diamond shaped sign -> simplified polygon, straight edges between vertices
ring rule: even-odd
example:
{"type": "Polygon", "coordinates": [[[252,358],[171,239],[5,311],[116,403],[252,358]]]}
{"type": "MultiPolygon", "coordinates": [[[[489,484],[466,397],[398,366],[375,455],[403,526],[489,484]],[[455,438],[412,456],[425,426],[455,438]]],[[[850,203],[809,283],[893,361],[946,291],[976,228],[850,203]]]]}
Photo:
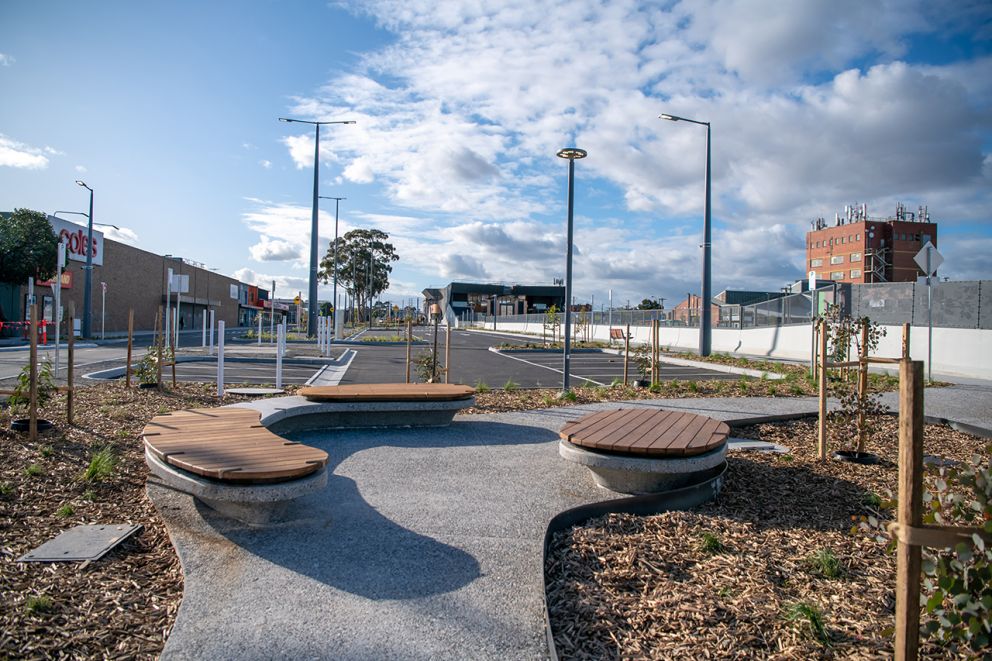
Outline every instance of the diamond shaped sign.
{"type": "Polygon", "coordinates": [[[930,241],[928,241],[915,256],[914,261],[927,276],[932,276],[943,262],[944,258],[930,241]]]}

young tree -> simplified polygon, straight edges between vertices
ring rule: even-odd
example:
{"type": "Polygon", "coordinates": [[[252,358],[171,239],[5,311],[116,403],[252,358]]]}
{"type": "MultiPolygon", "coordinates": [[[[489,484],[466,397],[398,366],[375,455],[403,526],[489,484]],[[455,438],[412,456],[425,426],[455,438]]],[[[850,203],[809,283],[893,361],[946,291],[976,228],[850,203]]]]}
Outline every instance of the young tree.
{"type": "MultiPolygon", "coordinates": [[[[57,251],[58,241],[45,213],[26,209],[15,209],[13,213],[0,215],[0,282],[16,285],[24,284],[30,276],[39,279],[48,279],[54,275],[57,267],[57,251]]],[[[6,317],[0,308],[0,320],[6,317]]]]}
{"type": "MultiPolygon", "coordinates": [[[[376,229],[358,229],[347,232],[338,242],[338,282],[354,295],[360,311],[367,310],[369,301],[389,288],[389,274],[392,270],[391,262],[399,259],[392,244],[387,242],[388,234],[376,229]]],[[[322,261],[319,276],[322,282],[327,283],[333,279],[334,268],[333,244],[322,261]]]]}

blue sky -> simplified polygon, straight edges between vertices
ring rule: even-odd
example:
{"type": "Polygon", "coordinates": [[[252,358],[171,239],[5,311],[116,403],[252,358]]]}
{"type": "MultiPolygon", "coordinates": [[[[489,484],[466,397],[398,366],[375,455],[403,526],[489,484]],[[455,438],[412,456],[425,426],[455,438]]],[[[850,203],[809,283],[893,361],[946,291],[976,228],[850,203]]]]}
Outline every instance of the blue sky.
{"type": "MultiPolygon", "coordinates": [[[[73,181],[81,178],[96,190],[95,218],[125,228],[118,238],[155,252],[181,255],[261,285],[276,278],[280,293],[306,288],[313,149],[312,129],[277,122],[277,116],[357,120],[358,125],[329,127],[321,134],[321,195],[342,196],[342,230],[375,226],[391,234],[399,254],[388,295],[397,301],[454,279],[544,283],[564,274],[565,165],[554,153],[571,143],[590,151],[577,165],[575,295],[600,305],[612,288],[616,302],[662,295],[672,303],[699,287],[703,128],[656,119],[662,111],[713,122],[714,288],[776,289],[803,275],[803,237],[813,217],[830,217],[847,203],[868,203],[871,215],[891,215],[897,202],[927,206],[940,225],[939,246],[947,261],[942,274],[957,279],[992,278],[992,11],[987,2],[692,0],[658,3],[613,1],[468,3],[377,0],[359,3],[281,2],[36,2],[8,0],[0,7],[0,208],[84,209],[88,197],[73,181]]],[[[321,252],[333,236],[333,202],[322,201],[321,252]]]]}

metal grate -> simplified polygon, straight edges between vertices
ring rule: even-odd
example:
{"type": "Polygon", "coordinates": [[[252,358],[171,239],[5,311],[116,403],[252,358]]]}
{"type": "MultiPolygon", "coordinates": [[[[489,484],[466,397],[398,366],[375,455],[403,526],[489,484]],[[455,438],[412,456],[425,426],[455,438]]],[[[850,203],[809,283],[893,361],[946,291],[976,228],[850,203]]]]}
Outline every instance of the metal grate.
{"type": "Polygon", "coordinates": [[[53,539],[43,544],[19,558],[17,562],[61,562],[94,561],[99,559],[120,543],[142,529],[142,525],[108,524],[96,524],[92,525],[80,525],[65,531],[53,539]]]}

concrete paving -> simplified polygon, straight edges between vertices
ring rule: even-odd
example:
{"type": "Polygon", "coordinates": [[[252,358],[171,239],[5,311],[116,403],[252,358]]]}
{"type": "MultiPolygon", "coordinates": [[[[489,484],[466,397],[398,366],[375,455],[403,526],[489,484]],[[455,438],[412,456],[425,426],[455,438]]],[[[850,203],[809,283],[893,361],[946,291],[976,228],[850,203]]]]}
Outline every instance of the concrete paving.
{"type": "MultiPolygon", "coordinates": [[[[328,489],[295,502],[295,520],[274,528],[252,528],[227,520],[182,494],[149,481],[148,492],[164,518],[182,561],[186,580],[183,603],[162,658],[506,659],[544,659],[541,546],[546,523],[558,512],[578,504],[611,498],[612,493],[596,488],[585,469],[558,458],[556,432],[566,420],[618,404],[612,403],[518,413],[458,417],[450,427],[439,429],[354,430],[297,434],[294,439],[326,450],[330,456],[328,489]]],[[[632,401],[624,406],[664,407],[699,413],[726,420],[815,411],[815,399],[764,398],[632,401]]],[[[927,390],[927,413],[940,418],[966,412],[971,423],[992,428],[992,387],[973,390],[954,388],[927,390]]]]}

